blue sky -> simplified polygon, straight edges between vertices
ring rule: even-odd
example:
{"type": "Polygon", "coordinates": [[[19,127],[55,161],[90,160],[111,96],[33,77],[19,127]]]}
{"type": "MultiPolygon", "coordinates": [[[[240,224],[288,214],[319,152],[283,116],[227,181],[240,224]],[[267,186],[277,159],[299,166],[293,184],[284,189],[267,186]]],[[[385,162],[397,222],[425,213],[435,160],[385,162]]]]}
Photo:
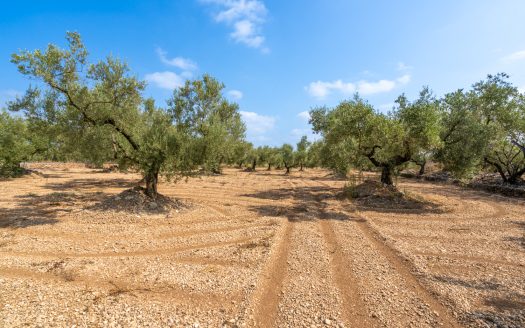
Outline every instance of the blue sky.
{"type": "Polygon", "coordinates": [[[296,143],[302,134],[310,134],[306,112],[314,106],[325,105],[333,106],[357,91],[380,111],[388,111],[397,96],[403,92],[413,99],[423,85],[429,85],[438,96],[458,88],[467,88],[490,73],[507,72],[515,85],[525,90],[525,1],[516,0],[414,1],[291,0],[285,1],[255,0],[103,1],[1,1],[0,22],[0,104],[23,92],[31,82],[18,73],[9,60],[11,54],[19,49],[43,48],[49,43],[64,45],[65,31],[79,31],[94,61],[111,54],[126,61],[136,76],[149,82],[145,96],[153,96],[162,106],[175,88],[186,79],[210,73],[226,84],[225,95],[239,104],[248,127],[248,139],[256,144],[280,145],[284,142],[296,143]]]}

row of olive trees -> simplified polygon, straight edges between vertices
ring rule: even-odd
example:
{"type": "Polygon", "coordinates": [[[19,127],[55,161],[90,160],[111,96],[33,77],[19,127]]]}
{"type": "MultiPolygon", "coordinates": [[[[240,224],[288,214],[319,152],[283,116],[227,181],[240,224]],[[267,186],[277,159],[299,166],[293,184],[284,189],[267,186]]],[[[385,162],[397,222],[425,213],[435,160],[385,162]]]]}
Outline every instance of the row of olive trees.
{"type": "Polygon", "coordinates": [[[65,160],[82,158],[98,164],[108,160],[117,161],[121,167],[131,167],[142,172],[146,186],[145,191],[149,197],[156,197],[158,180],[160,173],[168,178],[192,175],[199,169],[210,171],[220,171],[221,164],[233,158],[236,145],[243,142],[245,130],[237,105],[226,100],[222,95],[223,85],[212,77],[205,74],[200,80],[188,81],[183,86],[175,90],[166,108],[157,107],[152,99],[144,99],[142,93],[146,84],[130,74],[127,64],[111,57],[93,64],[88,63],[88,53],[78,33],[67,33],[68,49],[63,49],[51,44],[45,50],[23,51],[12,56],[12,62],[17,65],[19,72],[37,81],[38,88],[29,88],[25,95],[8,104],[9,110],[22,113],[21,118],[14,118],[6,113],[1,114],[0,119],[2,150],[0,166],[3,171],[14,171],[20,161],[38,158],[65,160]]]}
{"type": "Polygon", "coordinates": [[[474,84],[470,90],[461,89],[437,99],[428,88],[423,88],[418,98],[411,102],[402,94],[396,101],[396,105],[390,113],[384,114],[377,111],[366,101],[357,95],[331,109],[324,107],[313,109],[310,113],[314,131],[322,135],[319,152],[323,165],[344,173],[351,167],[364,168],[374,167],[381,170],[381,182],[392,186],[394,173],[412,162],[420,166],[420,173],[424,173],[426,163],[430,160],[441,163],[446,170],[461,178],[473,176],[483,170],[492,170],[499,173],[505,183],[517,183],[525,172],[525,96],[509,83],[507,74],[501,73],[474,84]]]}
{"type": "Polygon", "coordinates": [[[303,171],[305,167],[312,167],[319,166],[320,160],[318,143],[308,141],[307,137],[303,136],[297,144],[295,150],[292,145],[286,143],[279,147],[262,146],[255,148],[251,143],[247,142],[239,143],[234,151],[234,157],[235,161],[229,164],[237,164],[240,169],[247,164],[250,171],[255,171],[258,166],[265,166],[268,171],[273,168],[284,168],[287,175],[292,168],[298,167],[299,171],[303,171]]]}

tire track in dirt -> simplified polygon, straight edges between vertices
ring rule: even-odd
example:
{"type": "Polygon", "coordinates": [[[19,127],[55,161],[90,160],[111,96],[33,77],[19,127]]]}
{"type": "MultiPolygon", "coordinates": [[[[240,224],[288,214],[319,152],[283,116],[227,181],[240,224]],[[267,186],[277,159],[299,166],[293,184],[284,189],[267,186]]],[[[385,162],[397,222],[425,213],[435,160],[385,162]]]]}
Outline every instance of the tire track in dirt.
{"type": "MultiPolygon", "coordinates": [[[[358,286],[360,283],[353,273],[352,269],[349,265],[351,262],[347,255],[343,253],[333,229],[333,226],[330,221],[332,220],[326,209],[327,205],[320,196],[310,195],[319,205],[318,209],[319,213],[318,222],[324,241],[327,246],[331,265],[331,270],[336,287],[342,297],[343,317],[349,327],[373,327],[377,326],[377,321],[371,319],[364,302],[359,293],[358,286]]],[[[318,187],[319,184],[308,179],[302,180],[308,182],[311,187],[318,187]]],[[[333,188],[327,184],[319,181],[323,186],[333,188]]]]}
{"type": "Polygon", "coordinates": [[[126,257],[139,257],[164,256],[196,249],[202,249],[222,247],[246,243],[256,240],[270,238],[274,235],[266,235],[268,236],[245,237],[227,241],[221,241],[210,243],[205,243],[161,249],[154,249],[124,252],[109,252],[89,253],[41,252],[35,253],[27,252],[20,252],[4,251],[0,252],[0,256],[9,257],[33,257],[56,258],[61,258],[65,257],[74,258],[103,258],[126,257]]]}
{"type": "MultiPolygon", "coordinates": [[[[357,216],[357,220],[354,221],[366,239],[368,239],[379,252],[385,257],[395,270],[406,282],[407,286],[412,286],[418,298],[429,305],[431,310],[438,314],[440,320],[445,327],[461,327],[457,321],[450,312],[448,308],[441,304],[421,283],[418,278],[414,275],[401,258],[397,251],[382,241],[381,235],[368,223],[367,219],[362,216],[349,213],[339,204],[338,207],[341,212],[355,218],[357,216]]],[[[334,232],[330,228],[330,223],[326,221],[320,223],[324,226],[324,230],[327,240],[335,246],[336,241],[334,232]]],[[[355,312],[356,306],[360,306],[358,302],[350,305],[344,305],[350,313],[355,312]]],[[[358,327],[371,325],[369,323],[363,323],[357,322],[353,324],[358,327]]],[[[357,293],[357,287],[353,287],[354,290],[342,291],[347,294],[357,293]]],[[[334,251],[334,261],[341,261],[341,259],[336,259],[337,255],[334,251]]],[[[329,188],[328,184],[321,181],[319,182],[329,188]]],[[[348,274],[352,270],[344,270],[343,272],[348,274]]],[[[342,277],[344,285],[344,276],[342,277]]],[[[361,313],[361,317],[365,318],[361,313]]]]}
{"type": "Polygon", "coordinates": [[[330,261],[332,265],[332,270],[338,290],[342,296],[343,302],[343,310],[345,322],[351,327],[371,327],[376,326],[376,322],[372,322],[368,315],[364,301],[362,300],[357,287],[359,283],[353,274],[348,264],[351,263],[342,252],[330,222],[323,218],[319,221],[323,237],[328,246],[330,254],[330,261]]]}
{"type": "Polygon", "coordinates": [[[400,274],[407,283],[407,285],[412,286],[414,291],[419,298],[430,306],[430,309],[439,315],[439,320],[443,323],[445,327],[461,327],[448,308],[443,305],[440,301],[436,299],[434,295],[425,288],[419,280],[412,272],[407,263],[408,260],[404,260],[397,252],[396,250],[384,242],[382,237],[378,231],[371,227],[366,218],[358,214],[353,216],[358,218],[356,224],[365,237],[372,242],[375,247],[390,263],[398,274],[400,274]]]}
{"type": "Polygon", "coordinates": [[[174,285],[164,286],[150,285],[142,283],[133,283],[117,278],[100,279],[94,276],[80,275],[74,274],[68,275],[64,272],[42,272],[19,268],[0,268],[0,276],[6,278],[40,280],[61,284],[68,284],[86,289],[104,290],[106,293],[105,297],[125,294],[129,294],[137,297],[138,294],[151,298],[167,301],[176,302],[183,299],[187,302],[189,300],[198,304],[212,303],[220,305],[229,303],[233,300],[239,300],[241,295],[225,295],[221,293],[217,293],[213,294],[208,292],[204,295],[197,293],[188,291],[178,286],[174,285]]]}
{"type": "MultiPolygon", "coordinates": [[[[271,227],[273,223],[256,223],[254,224],[246,224],[238,226],[229,226],[225,227],[201,229],[182,231],[174,231],[162,233],[154,237],[157,240],[164,240],[173,238],[188,237],[204,234],[213,233],[229,232],[246,229],[262,227],[271,227]]],[[[16,230],[17,235],[21,235],[33,237],[39,237],[68,240],[80,240],[86,235],[82,233],[66,233],[58,231],[44,231],[16,230]]],[[[90,242],[94,242],[98,240],[103,240],[110,239],[113,241],[134,241],[134,235],[130,234],[115,236],[97,232],[89,232],[90,236],[90,242]]],[[[213,220],[213,223],[232,221],[231,216],[229,220],[213,220]]],[[[167,224],[164,226],[170,226],[174,224],[167,224]]],[[[159,227],[163,225],[155,225],[159,227]]]]}
{"type": "MultiPolygon", "coordinates": [[[[291,251],[291,240],[296,222],[291,221],[288,217],[285,221],[282,234],[276,244],[275,253],[270,256],[258,280],[258,286],[252,297],[251,307],[254,313],[253,325],[257,327],[264,328],[274,327],[278,317],[279,311],[279,305],[284,286],[284,282],[288,268],[288,258],[291,251]]],[[[292,187],[292,194],[296,194],[295,186],[286,178],[286,183],[292,187]]]]}
{"type": "Polygon", "coordinates": [[[287,268],[287,261],[290,248],[290,244],[294,223],[285,221],[282,233],[275,242],[276,246],[273,253],[267,261],[264,269],[258,279],[258,286],[252,297],[252,308],[254,312],[254,325],[262,328],[273,327],[277,317],[278,311],[278,306],[287,268]]]}

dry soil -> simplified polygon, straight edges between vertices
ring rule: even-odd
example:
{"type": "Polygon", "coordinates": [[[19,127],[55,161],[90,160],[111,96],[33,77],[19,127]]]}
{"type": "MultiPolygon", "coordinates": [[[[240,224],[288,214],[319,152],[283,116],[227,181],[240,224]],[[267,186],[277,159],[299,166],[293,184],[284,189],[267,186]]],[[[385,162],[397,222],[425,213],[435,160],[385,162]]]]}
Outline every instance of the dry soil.
{"type": "Polygon", "coordinates": [[[400,189],[412,197],[433,205],[418,209],[370,206],[337,197],[345,183],[323,170],[294,171],[288,176],[279,171],[242,172],[236,169],[226,169],[223,175],[202,177],[176,183],[161,182],[159,191],[184,205],[167,211],[140,212],[120,206],[113,209],[96,205],[133,186],[141,178],[135,174],[105,173],[73,165],[43,165],[36,168],[43,173],[0,182],[0,327],[359,327],[525,327],[525,202],[443,184],[400,179],[400,189]]]}

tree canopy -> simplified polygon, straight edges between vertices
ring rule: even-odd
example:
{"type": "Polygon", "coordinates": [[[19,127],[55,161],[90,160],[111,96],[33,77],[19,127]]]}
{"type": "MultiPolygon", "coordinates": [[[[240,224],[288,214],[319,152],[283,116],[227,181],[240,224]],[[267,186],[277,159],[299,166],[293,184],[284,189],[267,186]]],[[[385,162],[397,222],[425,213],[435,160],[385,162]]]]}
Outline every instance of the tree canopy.
{"type": "Polygon", "coordinates": [[[397,106],[391,113],[385,114],[378,112],[366,101],[356,95],[350,100],[344,101],[331,110],[325,107],[315,109],[310,112],[313,129],[322,135],[327,146],[339,154],[332,159],[337,162],[332,166],[346,168],[350,165],[360,167],[371,164],[382,170],[381,181],[386,184],[393,184],[392,177],[394,170],[412,160],[416,156],[439,144],[439,117],[437,103],[428,88],[424,88],[421,92],[419,98],[413,102],[409,102],[403,94],[397,100],[397,106]]]}
{"type": "MultiPolygon", "coordinates": [[[[41,82],[46,94],[46,100],[53,117],[65,117],[68,127],[79,127],[79,131],[86,132],[85,126],[93,138],[97,138],[113,146],[114,155],[121,165],[134,167],[144,174],[146,185],[146,195],[156,197],[159,172],[168,177],[191,174],[197,166],[217,170],[231,149],[226,146],[243,139],[245,129],[238,112],[238,106],[225,100],[221,93],[224,85],[206,74],[201,80],[189,81],[182,87],[174,91],[173,97],[169,100],[167,109],[157,107],[153,100],[141,97],[145,84],[131,74],[126,64],[113,57],[94,63],[88,63],[88,53],[78,33],[67,33],[68,49],[62,49],[50,43],[46,50],[22,51],[12,56],[12,62],[16,64],[20,72],[41,82]]],[[[33,108],[39,108],[43,100],[35,89],[29,89],[24,96],[11,104],[12,110],[25,110],[30,114],[33,108]]]]}

